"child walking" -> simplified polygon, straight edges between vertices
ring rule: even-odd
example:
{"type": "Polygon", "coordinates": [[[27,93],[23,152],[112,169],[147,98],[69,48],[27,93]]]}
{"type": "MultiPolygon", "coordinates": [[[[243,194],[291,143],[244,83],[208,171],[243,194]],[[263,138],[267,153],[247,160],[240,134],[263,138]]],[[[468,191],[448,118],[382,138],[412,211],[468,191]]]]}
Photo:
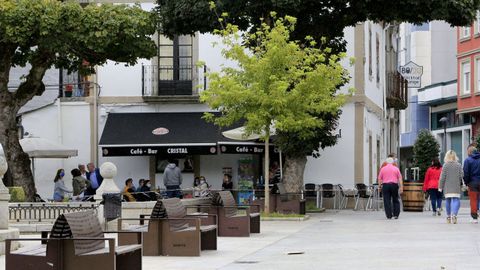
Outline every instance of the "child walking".
{"type": "Polygon", "coordinates": [[[438,187],[440,192],[443,191],[445,195],[446,201],[447,223],[457,224],[457,217],[460,206],[460,197],[462,185],[463,174],[462,165],[458,162],[458,158],[456,154],[453,150],[449,150],[445,156],[443,168],[440,178],[439,187],[438,187]]]}

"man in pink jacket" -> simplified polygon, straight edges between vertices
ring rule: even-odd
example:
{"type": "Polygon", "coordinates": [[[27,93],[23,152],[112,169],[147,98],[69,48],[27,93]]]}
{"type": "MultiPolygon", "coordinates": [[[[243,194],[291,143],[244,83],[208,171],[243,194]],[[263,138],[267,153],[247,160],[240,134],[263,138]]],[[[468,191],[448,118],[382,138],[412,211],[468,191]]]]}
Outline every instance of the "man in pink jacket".
{"type": "Polygon", "coordinates": [[[390,219],[393,217],[397,220],[399,216],[400,210],[399,193],[403,193],[403,185],[402,176],[398,168],[393,165],[394,159],[390,157],[386,159],[387,165],[382,167],[378,176],[378,183],[383,195],[385,213],[387,218],[390,219]]]}

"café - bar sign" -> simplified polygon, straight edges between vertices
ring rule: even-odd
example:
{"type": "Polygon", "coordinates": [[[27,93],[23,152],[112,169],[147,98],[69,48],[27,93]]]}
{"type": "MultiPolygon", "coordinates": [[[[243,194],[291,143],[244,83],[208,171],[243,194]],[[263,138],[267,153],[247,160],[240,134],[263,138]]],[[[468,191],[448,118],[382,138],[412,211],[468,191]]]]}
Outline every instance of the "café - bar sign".
{"type": "Polygon", "coordinates": [[[408,88],[420,88],[421,86],[421,77],[423,74],[423,66],[420,66],[415,63],[411,61],[406,64],[407,65],[401,66],[399,68],[399,72],[402,76],[404,78],[408,81],[408,88]]]}
{"type": "Polygon", "coordinates": [[[171,155],[175,156],[176,155],[182,156],[183,155],[212,155],[217,154],[217,146],[174,146],[170,147],[166,146],[153,146],[151,147],[102,147],[102,152],[103,156],[152,156],[161,155],[165,156],[171,155]]]}

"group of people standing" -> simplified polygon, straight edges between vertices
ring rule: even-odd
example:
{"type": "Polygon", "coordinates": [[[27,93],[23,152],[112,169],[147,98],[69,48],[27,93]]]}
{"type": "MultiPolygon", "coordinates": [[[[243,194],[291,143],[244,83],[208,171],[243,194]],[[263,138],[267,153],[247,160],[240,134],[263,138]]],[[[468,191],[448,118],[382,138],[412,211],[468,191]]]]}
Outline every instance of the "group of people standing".
{"type": "Polygon", "coordinates": [[[82,164],[78,165],[78,168],[71,169],[72,181],[72,189],[67,188],[64,181],[65,174],[65,170],[61,169],[57,170],[54,180],[54,187],[53,200],[57,202],[61,202],[68,198],[67,194],[72,192],[74,200],[93,200],[93,195],[95,195],[96,191],[103,181],[103,178],[100,173],[99,169],[95,167],[94,163],[88,163],[87,166],[82,164]]]}

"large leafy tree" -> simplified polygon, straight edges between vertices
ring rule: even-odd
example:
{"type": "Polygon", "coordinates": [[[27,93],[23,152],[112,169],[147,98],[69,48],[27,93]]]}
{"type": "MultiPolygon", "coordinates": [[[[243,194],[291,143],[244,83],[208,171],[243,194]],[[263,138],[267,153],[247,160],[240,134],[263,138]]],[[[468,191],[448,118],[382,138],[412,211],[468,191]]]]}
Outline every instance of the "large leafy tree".
{"type": "Polygon", "coordinates": [[[35,185],[33,181],[29,157],[20,147],[16,120],[19,109],[35,96],[43,93],[45,89],[42,80],[46,71],[53,66],[71,71],[78,70],[84,73],[93,72],[94,65],[102,65],[108,60],[133,64],[139,58],[148,58],[155,55],[155,45],[151,38],[156,29],[156,22],[151,13],[143,11],[139,6],[113,5],[89,5],[84,8],[74,1],[62,2],[55,0],[0,0],[0,142],[3,147],[15,185],[24,186],[28,200],[33,197],[35,185]],[[9,89],[9,76],[12,68],[18,66],[27,66],[31,67],[20,85],[13,90],[9,89]]]}
{"type": "MultiPolygon", "coordinates": [[[[306,36],[312,36],[319,46],[331,47],[333,54],[345,51],[345,42],[343,38],[343,28],[368,20],[379,22],[402,22],[421,23],[433,20],[444,20],[453,25],[468,25],[474,20],[476,12],[480,7],[480,0],[404,0],[400,1],[380,0],[269,0],[157,0],[158,6],[157,11],[162,30],[166,35],[202,33],[210,32],[221,27],[217,19],[219,14],[228,13],[228,20],[233,24],[238,25],[241,30],[254,32],[263,22],[269,24],[273,23],[268,18],[269,12],[276,11],[279,16],[289,15],[299,18],[295,29],[291,34],[291,39],[303,41],[306,36]],[[326,42],[321,42],[321,38],[326,38],[326,42]],[[212,12],[211,6],[215,6],[212,12]]],[[[284,151],[286,156],[284,180],[288,192],[298,192],[303,182],[303,173],[306,162],[306,155],[318,156],[318,149],[331,146],[336,144],[336,138],[334,134],[339,117],[340,109],[336,113],[317,115],[326,124],[321,128],[315,128],[317,136],[309,139],[298,140],[298,134],[290,132],[281,132],[277,138],[277,142],[284,151]]]]}
{"type": "Polygon", "coordinates": [[[229,126],[243,119],[246,135],[257,132],[265,142],[265,212],[269,212],[268,170],[269,166],[269,140],[274,127],[277,133],[295,134],[300,141],[306,141],[316,136],[316,130],[323,128],[326,123],[323,119],[319,119],[316,115],[335,115],[345,100],[343,95],[334,95],[338,85],[343,83],[347,77],[347,73],[338,60],[344,57],[344,53],[339,55],[333,54],[327,49],[323,50],[316,48],[316,42],[309,38],[301,45],[298,41],[290,41],[290,33],[294,30],[296,19],[287,15],[284,20],[273,17],[274,23],[272,29],[265,23],[252,34],[240,38],[237,27],[229,24],[221,33],[226,48],[222,51],[224,58],[237,62],[239,68],[224,67],[220,73],[209,73],[210,84],[209,89],[203,92],[201,98],[212,108],[221,112],[221,116],[216,117],[212,114],[207,114],[207,119],[211,120],[221,126],[229,126]],[[246,42],[257,45],[249,50],[242,44],[246,42]]]}
{"type": "Polygon", "coordinates": [[[475,18],[476,11],[479,7],[480,0],[404,0],[400,1],[382,0],[252,0],[157,0],[159,17],[161,21],[162,29],[167,35],[182,34],[191,34],[198,31],[203,33],[210,32],[220,27],[215,13],[210,10],[210,2],[214,2],[218,14],[228,12],[230,22],[239,26],[241,30],[255,29],[262,24],[261,18],[267,18],[270,11],[275,11],[280,16],[290,15],[299,18],[296,28],[292,35],[293,39],[303,40],[304,36],[311,36],[319,42],[322,37],[328,38],[330,48],[344,50],[343,29],[347,26],[352,26],[359,22],[368,20],[390,22],[397,21],[401,22],[406,21],[414,23],[420,23],[433,20],[444,20],[453,25],[467,25],[475,18]]]}

